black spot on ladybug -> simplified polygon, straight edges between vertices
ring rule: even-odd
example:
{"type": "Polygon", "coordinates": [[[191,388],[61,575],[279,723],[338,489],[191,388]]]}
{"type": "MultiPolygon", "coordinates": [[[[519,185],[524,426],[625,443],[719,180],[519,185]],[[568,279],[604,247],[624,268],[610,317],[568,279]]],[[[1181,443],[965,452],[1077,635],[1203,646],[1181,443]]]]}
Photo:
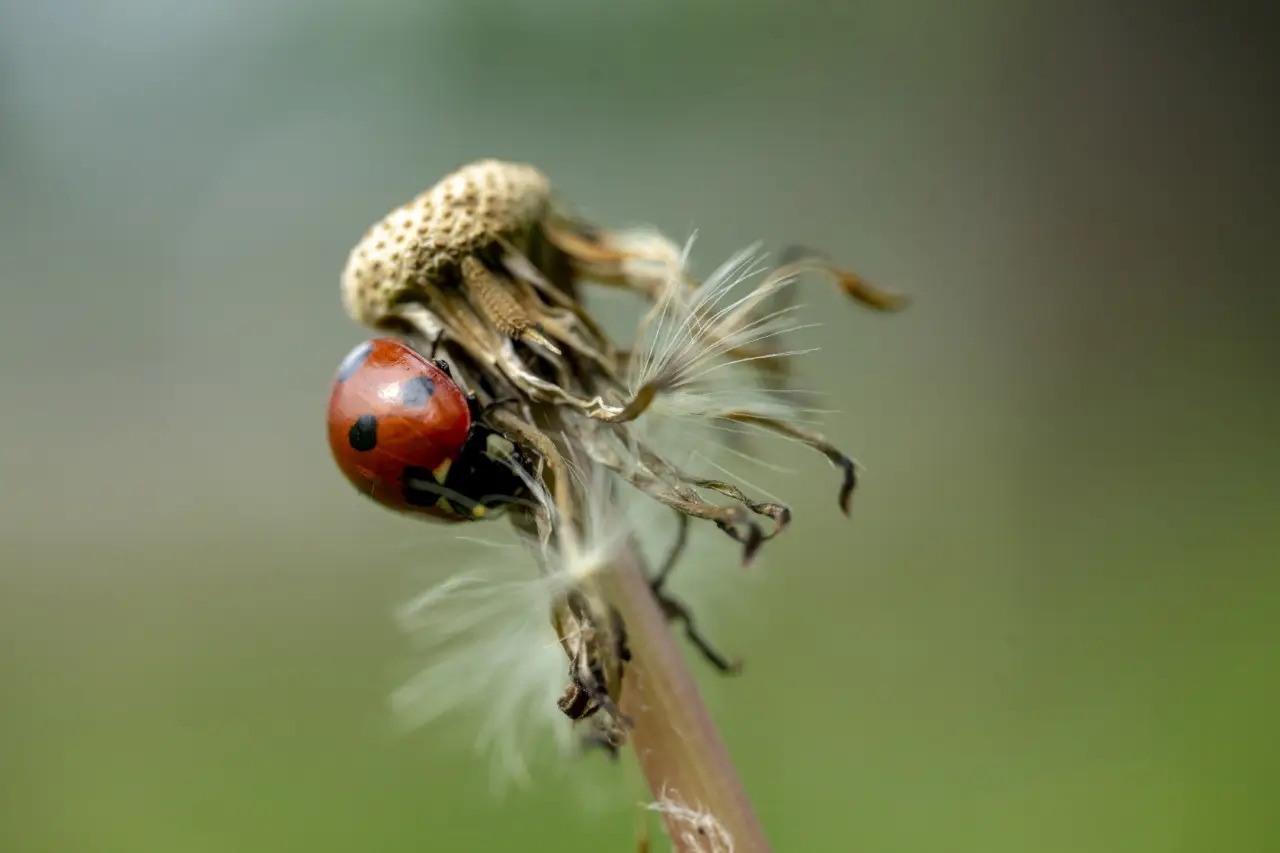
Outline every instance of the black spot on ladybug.
{"type": "Polygon", "coordinates": [[[366,362],[373,349],[373,341],[366,341],[351,351],[343,360],[338,369],[336,379],[338,383],[345,382],[366,362]]]}
{"type": "Polygon", "coordinates": [[[429,376],[415,376],[401,384],[399,391],[400,400],[405,406],[417,408],[425,407],[433,395],[435,388],[435,384],[429,376]]]}
{"type": "Polygon", "coordinates": [[[349,430],[348,438],[350,446],[357,451],[366,452],[374,449],[377,445],[377,418],[371,414],[365,414],[358,417],[356,421],[349,430]]]}

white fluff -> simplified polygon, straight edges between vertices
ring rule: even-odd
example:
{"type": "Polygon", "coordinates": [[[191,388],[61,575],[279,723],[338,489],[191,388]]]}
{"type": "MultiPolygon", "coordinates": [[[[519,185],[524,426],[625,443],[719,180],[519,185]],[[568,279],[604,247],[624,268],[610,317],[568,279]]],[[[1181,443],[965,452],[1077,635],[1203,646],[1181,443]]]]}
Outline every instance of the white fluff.
{"type": "Polygon", "coordinates": [[[555,505],[541,484],[531,478],[528,483],[536,500],[552,515],[554,535],[541,559],[535,558],[539,543],[519,540],[504,547],[474,543],[474,556],[461,571],[397,609],[397,622],[416,644],[424,662],[419,672],[391,694],[392,709],[400,722],[410,728],[446,721],[469,726],[474,732],[474,749],[490,760],[494,791],[531,783],[537,756],[565,758],[577,743],[571,724],[555,704],[568,683],[568,661],[550,621],[553,602],[567,587],[586,587],[610,567],[637,528],[639,502],[629,498],[633,490],[616,488],[615,476],[593,465],[590,475],[576,475],[583,500],[581,535],[569,524],[559,524],[555,505]]]}

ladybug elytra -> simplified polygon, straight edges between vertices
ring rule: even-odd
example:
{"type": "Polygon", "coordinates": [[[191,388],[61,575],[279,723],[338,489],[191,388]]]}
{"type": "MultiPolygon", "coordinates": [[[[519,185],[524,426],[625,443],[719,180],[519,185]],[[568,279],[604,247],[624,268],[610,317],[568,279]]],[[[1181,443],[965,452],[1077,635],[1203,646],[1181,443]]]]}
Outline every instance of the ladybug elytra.
{"type": "Polygon", "coordinates": [[[331,451],[340,470],[357,489],[389,509],[449,521],[477,520],[519,499],[526,489],[514,466],[526,466],[525,458],[515,443],[483,423],[476,395],[465,393],[454,380],[447,361],[429,359],[397,339],[379,338],[362,343],[348,354],[338,369],[328,407],[328,434],[331,451]]]}

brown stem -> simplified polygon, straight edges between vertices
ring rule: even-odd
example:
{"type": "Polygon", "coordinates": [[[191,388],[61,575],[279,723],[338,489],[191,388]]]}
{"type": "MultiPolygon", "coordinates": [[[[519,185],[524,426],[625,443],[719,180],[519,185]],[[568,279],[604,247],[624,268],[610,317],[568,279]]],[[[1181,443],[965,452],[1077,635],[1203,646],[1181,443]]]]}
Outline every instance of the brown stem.
{"type": "Polygon", "coordinates": [[[627,668],[621,701],[622,711],[635,722],[630,739],[655,801],[668,806],[677,804],[692,812],[668,808],[660,809],[675,851],[689,853],[732,851],[736,853],[770,853],[771,848],[726,749],[703,702],[674,637],[649,588],[639,559],[632,559],[607,575],[604,592],[619,610],[626,625],[633,658],[627,668]],[[703,816],[701,821],[692,819],[691,813],[703,816]],[[731,849],[723,840],[732,839],[731,849]]]}

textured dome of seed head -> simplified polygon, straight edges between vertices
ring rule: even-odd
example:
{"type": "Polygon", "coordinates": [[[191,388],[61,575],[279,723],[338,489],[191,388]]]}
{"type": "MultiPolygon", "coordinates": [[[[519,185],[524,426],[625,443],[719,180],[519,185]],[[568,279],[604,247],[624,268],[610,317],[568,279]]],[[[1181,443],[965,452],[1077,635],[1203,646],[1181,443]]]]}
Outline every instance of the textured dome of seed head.
{"type": "Polygon", "coordinates": [[[493,245],[500,237],[520,245],[530,229],[545,216],[551,194],[547,178],[533,166],[488,159],[471,163],[444,177],[435,186],[393,211],[369,229],[350,254],[340,280],[345,311],[358,322],[376,327],[381,320],[393,314],[395,305],[412,297],[422,283],[439,283],[452,274],[463,258],[493,245]]]}

